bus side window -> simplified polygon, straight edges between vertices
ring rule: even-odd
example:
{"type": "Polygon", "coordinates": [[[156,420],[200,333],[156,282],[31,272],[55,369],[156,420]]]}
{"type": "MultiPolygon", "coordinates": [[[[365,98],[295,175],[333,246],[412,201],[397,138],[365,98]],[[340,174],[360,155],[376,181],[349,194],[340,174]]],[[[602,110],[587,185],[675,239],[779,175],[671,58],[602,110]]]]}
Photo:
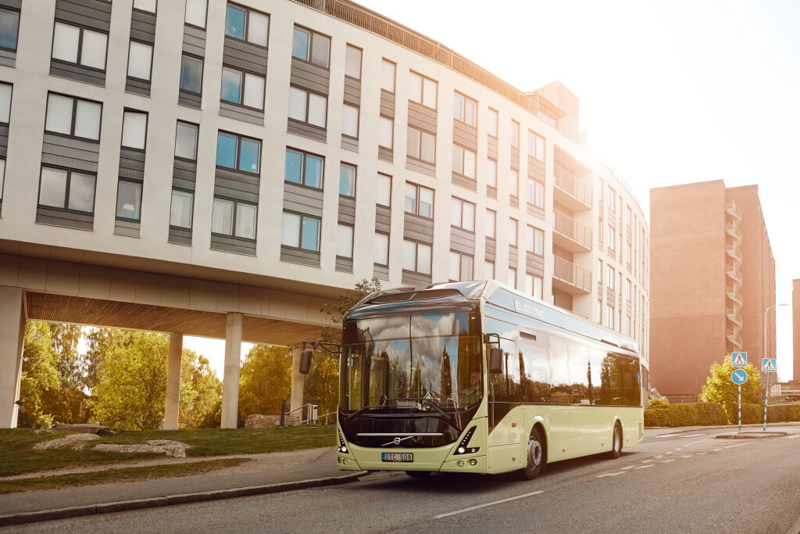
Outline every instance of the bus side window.
{"type": "Polygon", "coordinates": [[[520,340],[520,349],[523,396],[522,400],[528,402],[550,402],[550,360],[547,348],[547,335],[540,332],[533,334],[521,333],[520,340]]]}
{"type": "Polygon", "coordinates": [[[591,362],[590,364],[590,348],[584,345],[570,340],[569,345],[569,354],[570,374],[572,386],[572,403],[577,404],[593,404],[590,394],[591,362]]]}
{"type": "Polygon", "coordinates": [[[495,400],[499,402],[511,402],[520,400],[520,370],[518,354],[516,347],[516,343],[512,340],[500,338],[500,347],[503,352],[503,372],[491,375],[495,400]]]}
{"type": "Polygon", "coordinates": [[[564,340],[555,336],[550,336],[549,341],[549,348],[551,368],[550,374],[551,392],[551,402],[557,404],[567,404],[571,403],[571,396],[572,390],[569,370],[568,349],[567,342],[564,340]]]}

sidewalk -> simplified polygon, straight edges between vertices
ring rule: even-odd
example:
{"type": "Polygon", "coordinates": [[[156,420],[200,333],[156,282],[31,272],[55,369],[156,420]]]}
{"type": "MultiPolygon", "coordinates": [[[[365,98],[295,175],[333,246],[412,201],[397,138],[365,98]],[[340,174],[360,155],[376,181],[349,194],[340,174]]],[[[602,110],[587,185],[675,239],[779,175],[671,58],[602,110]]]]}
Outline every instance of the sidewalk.
{"type": "MultiPolygon", "coordinates": [[[[350,482],[367,473],[365,471],[355,472],[338,471],[335,452],[333,447],[252,455],[224,456],[230,458],[245,457],[253,460],[240,466],[214,471],[201,475],[173,478],[161,478],[150,481],[116,483],[51,490],[14,493],[0,496],[0,527],[17,524],[146,508],[270,493],[350,482]]],[[[120,464],[63,470],[46,474],[55,475],[158,464],[181,463],[214,459],[218,457],[150,460],[129,464],[120,464]]]]}

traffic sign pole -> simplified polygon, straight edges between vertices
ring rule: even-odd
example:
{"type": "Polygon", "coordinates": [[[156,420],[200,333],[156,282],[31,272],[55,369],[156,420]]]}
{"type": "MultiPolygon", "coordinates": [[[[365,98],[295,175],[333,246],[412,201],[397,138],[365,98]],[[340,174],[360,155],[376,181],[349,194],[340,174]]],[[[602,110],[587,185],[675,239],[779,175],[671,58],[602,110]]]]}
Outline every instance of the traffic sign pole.
{"type": "Polygon", "coordinates": [[[770,375],[771,374],[767,373],[767,381],[765,399],[764,414],[764,418],[763,431],[766,431],[767,417],[767,411],[769,392],[769,379],[770,375]]]}
{"type": "Polygon", "coordinates": [[[741,385],[739,385],[738,388],[738,417],[739,433],[741,433],[741,385]]]}

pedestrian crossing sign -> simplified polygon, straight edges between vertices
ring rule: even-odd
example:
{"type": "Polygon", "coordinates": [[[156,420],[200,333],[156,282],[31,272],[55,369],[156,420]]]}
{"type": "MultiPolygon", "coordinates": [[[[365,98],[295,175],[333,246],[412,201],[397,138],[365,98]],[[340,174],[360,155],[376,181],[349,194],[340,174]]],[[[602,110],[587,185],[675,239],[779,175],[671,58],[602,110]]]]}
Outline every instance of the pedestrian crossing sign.
{"type": "Polygon", "coordinates": [[[762,372],[776,372],[777,368],[776,367],[776,359],[766,358],[762,358],[762,372]]]}
{"type": "Polygon", "coordinates": [[[732,352],[732,363],[733,367],[747,367],[747,352],[732,352]]]}

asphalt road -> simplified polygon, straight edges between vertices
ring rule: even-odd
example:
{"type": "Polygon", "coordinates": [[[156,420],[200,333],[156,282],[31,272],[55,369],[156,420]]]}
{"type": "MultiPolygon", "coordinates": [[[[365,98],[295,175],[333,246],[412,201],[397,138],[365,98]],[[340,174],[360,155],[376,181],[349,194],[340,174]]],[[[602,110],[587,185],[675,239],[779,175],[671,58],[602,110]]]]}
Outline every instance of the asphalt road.
{"type": "MultiPolygon", "coordinates": [[[[713,437],[731,430],[705,430],[688,433],[648,430],[644,441],[615,460],[594,457],[554,464],[536,481],[520,482],[511,477],[434,475],[426,479],[412,479],[401,473],[374,473],[353,484],[270,495],[97,516],[8,528],[0,532],[31,532],[84,533],[90,531],[115,532],[303,532],[456,532],[461,534],[474,532],[689,533],[799,533],[800,519],[800,433],[768,439],[746,440],[724,440],[713,437]]],[[[799,427],[788,427],[789,432],[800,432],[799,427]]]]}

